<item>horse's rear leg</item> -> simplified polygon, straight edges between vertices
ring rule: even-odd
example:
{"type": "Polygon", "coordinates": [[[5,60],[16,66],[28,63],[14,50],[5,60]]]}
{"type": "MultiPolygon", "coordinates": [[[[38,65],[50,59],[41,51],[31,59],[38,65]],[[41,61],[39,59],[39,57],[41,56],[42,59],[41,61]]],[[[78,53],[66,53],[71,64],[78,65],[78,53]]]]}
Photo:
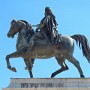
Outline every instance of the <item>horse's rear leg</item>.
{"type": "Polygon", "coordinates": [[[64,71],[69,69],[67,65],[65,63],[65,59],[66,58],[62,57],[58,56],[60,57],[56,57],[56,59],[58,63],[61,67],[61,68],[53,73],[52,72],[51,78],[55,77],[56,75],[64,71]]]}
{"type": "Polygon", "coordinates": [[[13,67],[11,67],[9,59],[12,58],[14,58],[21,57],[22,53],[16,51],[16,52],[13,53],[6,56],[6,58],[7,68],[14,72],[16,72],[16,69],[13,67]]]}
{"type": "Polygon", "coordinates": [[[69,62],[70,61],[73,65],[74,63],[74,65],[78,70],[80,74],[81,79],[82,78],[86,77],[83,75],[83,72],[78,61],[72,56],[70,56],[67,58],[69,62]]]}

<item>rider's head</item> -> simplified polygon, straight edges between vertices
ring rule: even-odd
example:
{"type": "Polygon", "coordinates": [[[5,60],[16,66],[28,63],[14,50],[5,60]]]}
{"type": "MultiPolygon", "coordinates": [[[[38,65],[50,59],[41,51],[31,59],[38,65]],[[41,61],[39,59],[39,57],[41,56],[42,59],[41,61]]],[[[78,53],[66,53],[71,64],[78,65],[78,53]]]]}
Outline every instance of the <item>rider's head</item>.
{"type": "Polygon", "coordinates": [[[46,7],[45,10],[45,16],[50,15],[52,15],[55,19],[55,17],[52,12],[50,8],[48,7],[46,7]]]}
{"type": "Polygon", "coordinates": [[[48,7],[46,7],[45,10],[45,16],[52,14],[52,12],[50,8],[48,7]]]}

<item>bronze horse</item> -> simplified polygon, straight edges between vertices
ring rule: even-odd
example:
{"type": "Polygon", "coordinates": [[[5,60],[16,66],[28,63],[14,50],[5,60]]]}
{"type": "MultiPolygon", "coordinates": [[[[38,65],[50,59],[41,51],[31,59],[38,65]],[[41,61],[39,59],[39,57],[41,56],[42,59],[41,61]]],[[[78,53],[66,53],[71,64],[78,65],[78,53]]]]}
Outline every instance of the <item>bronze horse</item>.
{"type": "Polygon", "coordinates": [[[26,39],[25,34],[25,33],[27,29],[32,30],[32,26],[30,24],[28,25],[24,21],[18,20],[12,20],[10,30],[7,35],[9,37],[14,37],[14,35],[18,33],[17,47],[17,51],[10,54],[6,56],[7,68],[15,72],[16,72],[16,69],[10,65],[9,59],[12,58],[16,58],[20,57],[24,58],[24,60],[26,64],[26,66],[29,72],[31,78],[33,78],[32,69],[33,63],[33,59],[36,58],[41,59],[45,59],[53,57],[55,57],[58,63],[61,67],[61,68],[54,72],[51,76],[52,78],[58,74],[64,71],[69,69],[65,62],[66,59],[74,65],[78,70],[81,78],[85,77],[79,63],[75,58],[73,55],[74,49],[74,39],[77,42],[82,49],[83,55],[85,56],[89,63],[90,63],[90,50],[87,39],[86,38],[84,35],[77,34],[72,36],[59,35],[58,44],[56,45],[51,44],[47,39],[43,38],[42,39],[42,35],[41,32],[38,32],[33,35],[35,38],[34,44],[35,43],[31,52],[30,53],[26,53],[28,48],[25,47],[29,47],[29,45],[26,39]],[[28,28],[26,27],[28,26],[28,28]]]}

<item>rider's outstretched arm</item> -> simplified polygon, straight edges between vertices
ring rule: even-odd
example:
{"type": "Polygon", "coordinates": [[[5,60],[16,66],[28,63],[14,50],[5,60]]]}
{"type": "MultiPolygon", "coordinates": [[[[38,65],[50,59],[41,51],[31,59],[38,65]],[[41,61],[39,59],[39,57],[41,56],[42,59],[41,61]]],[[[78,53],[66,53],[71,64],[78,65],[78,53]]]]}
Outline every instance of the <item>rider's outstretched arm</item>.
{"type": "Polygon", "coordinates": [[[44,27],[46,25],[43,23],[41,24],[39,24],[37,28],[40,29],[44,27]]]}
{"type": "Polygon", "coordinates": [[[44,23],[40,23],[42,24],[32,25],[32,27],[37,27],[39,29],[43,28],[45,25],[44,23]]]}

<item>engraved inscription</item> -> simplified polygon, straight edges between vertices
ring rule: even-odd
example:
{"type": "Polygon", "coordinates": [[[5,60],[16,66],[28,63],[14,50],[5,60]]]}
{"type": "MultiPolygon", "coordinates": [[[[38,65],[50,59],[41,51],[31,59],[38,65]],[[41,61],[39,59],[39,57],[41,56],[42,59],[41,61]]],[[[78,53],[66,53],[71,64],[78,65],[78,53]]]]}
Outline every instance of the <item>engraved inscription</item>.
{"type": "Polygon", "coordinates": [[[64,83],[21,83],[21,88],[41,88],[45,87],[45,88],[58,87],[64,87],[63,84],[64,83]]]}

